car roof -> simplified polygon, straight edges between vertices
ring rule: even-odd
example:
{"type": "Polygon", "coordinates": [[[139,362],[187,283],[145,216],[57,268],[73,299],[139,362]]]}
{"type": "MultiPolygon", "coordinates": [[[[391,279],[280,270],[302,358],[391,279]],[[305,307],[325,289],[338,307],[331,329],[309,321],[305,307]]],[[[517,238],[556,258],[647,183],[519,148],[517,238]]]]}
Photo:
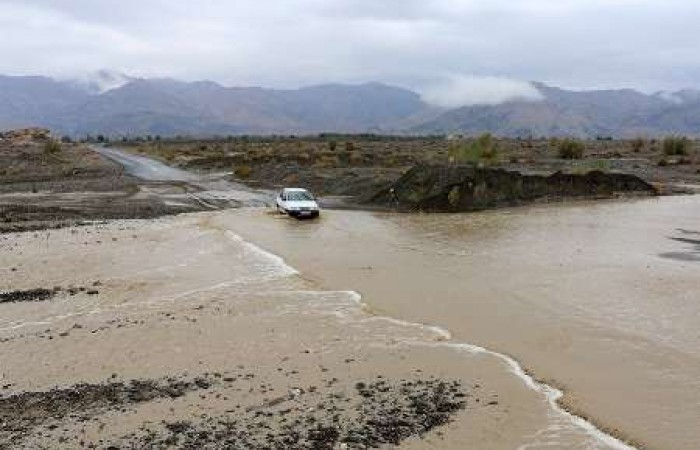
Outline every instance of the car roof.
{"type": "Polygon", "coordinates": [[[287,192],[291,191],[304,192],[308,192],[308,190],[303,188],[284,188],[283,191],[287,191],[287,192]]]}

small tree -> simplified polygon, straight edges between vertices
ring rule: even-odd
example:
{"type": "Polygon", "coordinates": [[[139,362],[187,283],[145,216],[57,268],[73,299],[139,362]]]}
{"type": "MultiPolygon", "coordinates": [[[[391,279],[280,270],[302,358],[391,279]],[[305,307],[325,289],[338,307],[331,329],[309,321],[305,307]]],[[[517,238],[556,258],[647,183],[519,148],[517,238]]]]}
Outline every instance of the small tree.
{"type": "Polygon", "coordinates": [[[691,146],[691,141],[686,137],[666,137],[663,141],[662,145],[664,154],[668,156],[678,156],[687,155],[691,146]]]}
{"type": "Polygon", "coordinates": [[[575,139],[565,139],[558,142],[558,154],[560,158],[565,159],[582,159],[584,152],[584,145],[579,141],[575,139]]]}

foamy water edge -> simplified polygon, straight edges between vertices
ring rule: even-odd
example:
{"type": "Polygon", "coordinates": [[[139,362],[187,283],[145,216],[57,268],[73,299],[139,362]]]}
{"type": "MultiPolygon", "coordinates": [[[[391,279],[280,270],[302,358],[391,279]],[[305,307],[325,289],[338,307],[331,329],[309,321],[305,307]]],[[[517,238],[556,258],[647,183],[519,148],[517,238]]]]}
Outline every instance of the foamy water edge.
{"type": "MultiPolygon", "coordinates": [[[[564,394],[561,390],[542,382],[536,380],[528,374],[518,361],[512,357],[480,346],[461,342],[451,342],[452,336],[448,329],[437,326],[406,321],[387,316],[372,315],[378,320],[382,320],[404,326],[418,328],[428,331],[436,336],[436,342],[424,342],[412,341],[412,345],[438,346],[452,348],[459,351],[465,351],[471,354],[485,354],[495,357],[505,363],[509,371],[523,382],[530,389],[541,394],[552,410],[570,421],[572,425],[576,426],[599,442],[615,449],[624,450],[638,450],[638,449],[605,432],[589,421],[566,410],[558,403],[564,394]]],[[[249,251],[272,262],[282,276],[299,275],[298,271],[287,264],[284,258],[246,240],[228,229],[225,233],[228,238],[237,243],[242,245],[249,251]]],[[[371,306],[363,302],[361,294],[355,291],[341,291],[348,295],[366,315],[371,313],[366,312],[371,306]]],[[[524,444],[517,448],[523,450],[530,444],[524,444]]]]}

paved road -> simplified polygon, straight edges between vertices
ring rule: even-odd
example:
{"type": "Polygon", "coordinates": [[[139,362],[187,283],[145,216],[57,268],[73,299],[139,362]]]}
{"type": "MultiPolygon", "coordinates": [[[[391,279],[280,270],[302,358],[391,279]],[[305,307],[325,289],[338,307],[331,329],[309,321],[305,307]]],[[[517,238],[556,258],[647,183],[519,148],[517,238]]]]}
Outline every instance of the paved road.
{"type": "Polygon", "coordinates": [[[176,201],[185,199],[192,200],[206,207],[214,209],[233,206],[267,206],[273,204],[274,195],[271,191],[254,190],[242,184],[229,181],[225,179],[220,175],[202,175],[175,168],[148,157],[134,155],[122,150],[97,146],[92,146],[93,150],[123,166],[128,174],[145,181],[152,182],[173,182],[181,184],[185,183],[196,191],[183,194],[163,194],[169,201],[176,201]]]}

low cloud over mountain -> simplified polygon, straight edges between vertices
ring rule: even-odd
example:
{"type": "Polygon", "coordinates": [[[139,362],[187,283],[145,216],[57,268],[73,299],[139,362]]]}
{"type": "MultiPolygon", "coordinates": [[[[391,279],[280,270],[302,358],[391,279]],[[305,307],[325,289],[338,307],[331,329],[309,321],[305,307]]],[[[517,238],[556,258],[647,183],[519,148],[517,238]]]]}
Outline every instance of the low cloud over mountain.
{"type": "Polygon", "coordinates": [[[49,127],[57,132],[78,136],[97,133],[113,136],[153,134],[167,135],[186,134],[193,135],[346,132],[401,133],[475,133],[490,132],[504,136],[627,136],[677,134],[700,135],[700,91],[692,90],[646,94],[633,90],[570,91],[538,83],[528,83],[500,78],[453,77],[426,90],[423,96],[410,90],[379,83],[370,83],[354,85],[328,84],[296,89],[278,89],[227,87],[213,82],[184,82],[171,79],[138,79],[103,71],[95,78],[78,81],[59,81],[44,77],[18,77],[0,76],[0,129],[34,125],[49,127]]]}

